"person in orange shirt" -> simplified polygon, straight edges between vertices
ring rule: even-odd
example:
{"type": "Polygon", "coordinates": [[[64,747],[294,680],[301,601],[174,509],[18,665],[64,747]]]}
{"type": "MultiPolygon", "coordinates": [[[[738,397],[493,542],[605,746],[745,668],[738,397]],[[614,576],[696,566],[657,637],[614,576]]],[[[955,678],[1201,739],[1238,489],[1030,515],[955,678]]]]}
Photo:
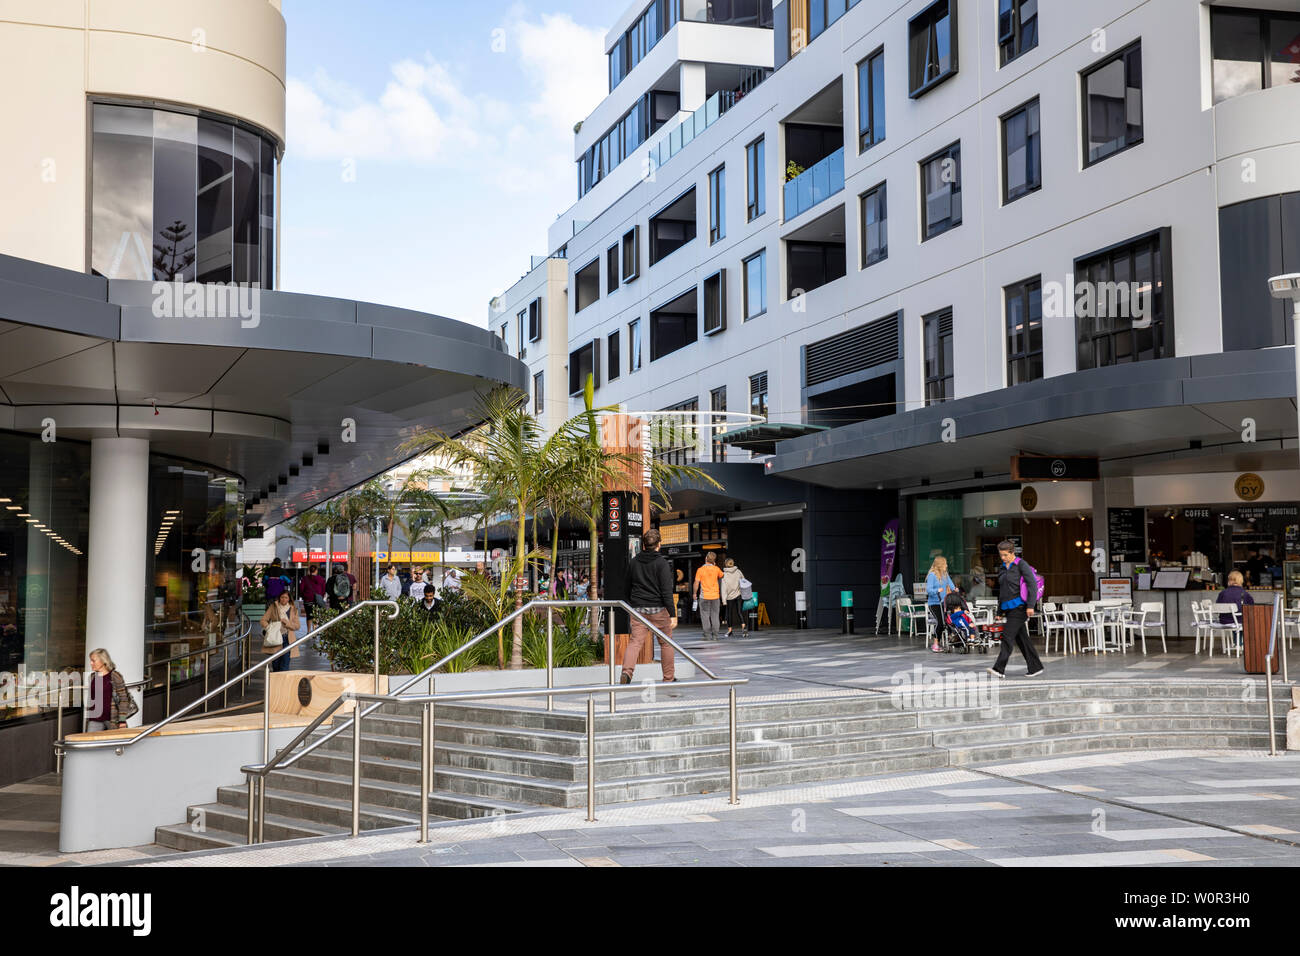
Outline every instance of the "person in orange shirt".
{"type": "Polygon", "coordinates": [[[717,640],[719,635],[721,602],[720,585],[723,573],[717,566],[715,553],[711,551],[706,554],[705,563],[696,572],[694,585],[695,599],[699,604],[704,640],[717,640]]]}

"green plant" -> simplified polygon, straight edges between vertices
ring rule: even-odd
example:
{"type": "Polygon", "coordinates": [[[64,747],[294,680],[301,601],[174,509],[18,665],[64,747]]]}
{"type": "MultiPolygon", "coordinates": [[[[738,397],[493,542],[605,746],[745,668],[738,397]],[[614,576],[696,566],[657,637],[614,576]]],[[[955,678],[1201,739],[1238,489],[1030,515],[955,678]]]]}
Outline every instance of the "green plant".
{"type": "MultiPolygon", "coordinates": [[[[406,643],[398,649],[398,657],[405,670],[411,674],[421,673],[432,664],[457,650],[469,641],[474,635],[452,624],[445,619],[428,622],[406,643]]],[[[467,671],[476,663],[475,648],[445,663],[436,673],[459,673],[467,671]]]]}
{"type": "MultiPolygon", "coordinates": [[[[367,609],[352,614],[340,623],[322,631],[316,642],[318,649],[327,656],[334,671],[362,673],[372,672],[374,667],[374,612],[367,609]]],[[[403,657],[410,655],[412,646],[419,644],[423,628],[428,624],[428,616],[419,609],[419,602],[403,596],[398,599],[399,615],[391,620],[386,609],[380,609],[380,673],[397,673],[404,664],[403,657]]],[[[319,621],[322,626],[338,617],[340,613],[329,609],[318,609],[319,621]]]]}
{"type": "Polygon", "coordinates": [[[786,168],[785,182],[788,182],[796,178],[805,171],[805,168],[792,160],[788,160],[786,168]]]}
{"type": "MultiPolygon", "coordinates": [[[[552,643],[553,665],[557,667],[573,667],[588,666],[596,661],[599,647],[588,638],[584,629],[576,634],[558,626],[552,630],[552,643]]],[[[546,668],[546,615],[530,615],[525,618],[523,641],[523,657],[527,667],[546,668]]]]}

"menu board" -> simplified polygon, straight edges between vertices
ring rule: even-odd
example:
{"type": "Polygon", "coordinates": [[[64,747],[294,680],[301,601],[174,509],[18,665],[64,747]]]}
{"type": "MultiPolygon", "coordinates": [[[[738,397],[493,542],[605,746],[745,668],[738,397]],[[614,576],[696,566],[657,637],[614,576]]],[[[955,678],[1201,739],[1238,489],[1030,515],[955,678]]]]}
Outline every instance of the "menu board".
{"type": "Polygon", "coordinates": [[[1123,578],[1101,578],[1099,582],[1099,592],[1101,600],[1116,599],[1132,600],[1132,582],[1129,577],[1123,578]]]}
{"type": "Polygon", "coordinates": [[[1110,508],[1108,512],[1108,543],[1110,550],[1109,556],[1112,561],[1141,561],[1146,559],[1145,518],[1145,508],[1110,508]]]}

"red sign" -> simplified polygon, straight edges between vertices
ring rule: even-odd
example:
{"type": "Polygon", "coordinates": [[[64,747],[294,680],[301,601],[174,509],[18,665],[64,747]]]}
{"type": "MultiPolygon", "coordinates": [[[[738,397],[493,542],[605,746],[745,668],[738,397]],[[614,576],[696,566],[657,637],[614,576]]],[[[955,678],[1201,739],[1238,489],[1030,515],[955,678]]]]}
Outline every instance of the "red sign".
{"type": "MultiPolygon", "coordinates": [[[[291,555],[291,561],[298,563],[324,563],[327,559],[327,553],[323,550],[314,550],[309,553],[305,550],[292,550],[291,555]]],[[[330,562],[346,562],[348,558],[348,551],[333,552],[329,558],[330,562]]]]}

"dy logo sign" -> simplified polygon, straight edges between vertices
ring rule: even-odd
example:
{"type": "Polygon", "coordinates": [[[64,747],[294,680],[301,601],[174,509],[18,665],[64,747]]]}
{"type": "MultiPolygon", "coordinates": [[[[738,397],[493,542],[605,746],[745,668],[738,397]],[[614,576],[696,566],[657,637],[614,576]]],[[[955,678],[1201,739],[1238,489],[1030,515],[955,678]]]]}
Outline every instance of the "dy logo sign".
{"type": "Polygon", "coordinates": [[[1264,493],[1265,487],[1263,479],[1259,475],[1252,473],[1245,473],[1238,476],[1234,483],[1234,492],[1242,501],[1255,501],[1261,498],[1264,493]]]}

